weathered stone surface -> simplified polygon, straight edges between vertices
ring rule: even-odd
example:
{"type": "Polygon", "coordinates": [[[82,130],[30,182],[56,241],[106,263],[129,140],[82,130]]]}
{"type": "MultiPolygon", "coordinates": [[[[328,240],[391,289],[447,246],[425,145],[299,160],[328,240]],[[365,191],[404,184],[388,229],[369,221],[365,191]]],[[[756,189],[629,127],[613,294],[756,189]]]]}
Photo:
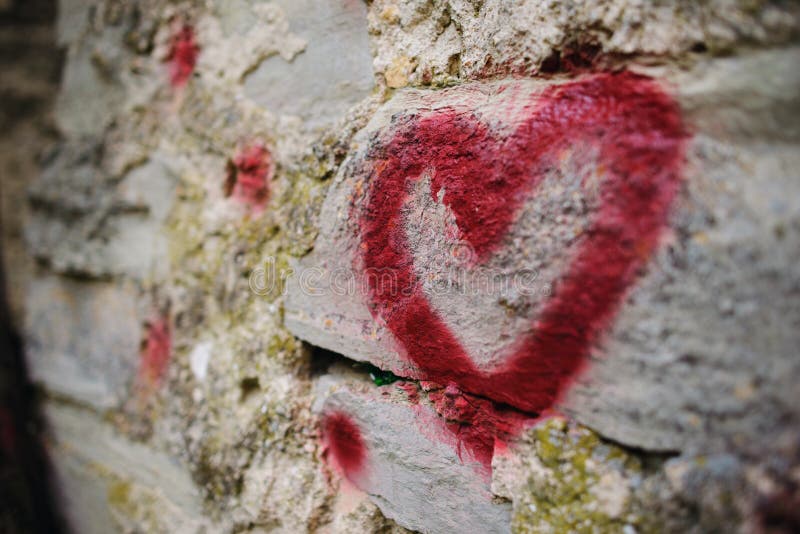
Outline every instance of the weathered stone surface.
{"type": "Polygon", "coordinates": [[[316,465],[289,454],[276,454],[274,450],[281,446],[277,443],[268,447],[264,447],[254,457],[245,474],[239,508],[233,517],[242,525],[255,524],[263,529],[285,532],[293,532],[305,530],[310,525],[325,523],[323,514],[329,498],[329,492],[326,480],[316,465]],[[279,478],[274,475],[281,472],[279,478]]]}
{"type": "Polygon", "coordinates": [[[609,55],[680,56],[694,50],[724,53],[740,47],[745,43],[784,43],[796,35],[800,26],[800,11],[797,6],[782,2],[760,2],[717,0],[700,4],[675,0],[654,4],[628,0],[560,2],[540,2],[532,0],[511,3],[500,0],[477,2],[466,0],[397,2],[393,0],[378,0],[370,4],[370,30],[374,37],[376,72],[383,75],[390,87],[446,82],[462,77],[472,78],[499,73],[532,74],[592,58],[599,52],[609,55]]]}
{"type": "Polygon", "coordinates": [[[247,77],[244,86],[245,95],[277,114],[300,117],[308,128],[327,126],[344,115],[345,111],[368,95],[373,87],[372,60],[367,32],[366,6],[359,2],[326,3],[286,0],[275,3],[284,10],[291,32],[306,41],[304,49],[292,58],[275,55],[267,59],[247,77]]]}
{"type": "Polygon", "coordinates": [[[110,122],[113,113],[124,101],[125,95],[124,88],[119,79],[120,71],[114,68],[120,63],[120,55],[124,54],[123,39],[126,29],[123,25],[107,27],[96,39],[85,38],[81,29],[86,27],[89,12],[87,3],[81,3],[69,6],[68,13],[76,20],[84,21],[69,32],[63,27],[60,37],[63,43],[67,40],[75,39],[68,48],[66,65],[64,69],[62,88],[56,103],[56,120],[59,127],[64,134],[71,136],[88,136],[101,134],[110,122]]]}
{"type": "Polygon", "coordinates": [[[257,68],[260,62],[271,55],[277,54],[289,61],[304,49],[305,41],[292,32],[284,8],[276,2],[253,2],[245,0],[217,0],[211,4],[212,9],[197,21],[198,40],[203,49],[198,59],[196,74],[206,85],[224,90],[234,87],[239,91],[247,74],[257,68]]]}
{"type": "MultiPolygon", "coordinates": [[[[758,427],[761,433],[789,417],[798,396],[796,377],[800,375],[795,357],[797,310],[792,296],[797,290],[796,264],[798,196],[785,194],[797,188],[796,120],[799,108],[798,80],[784,74],[800,57],[796,48],[724,60],[711,60],[686,73],[662,68],[655,72],[674,91],[691,133],[683,175],[684,184],[662,243],[627,299],[601,345],[593,350],[592,364],[561,404],[564,410],[608,436],[630,445],[665,450],[741,438],[758,427]],[[768,147],[756,140],[768,136],[777,141],[768,147]],[[731,107],[742,99],[749,107],[731,107]]],[[[513,129],[527,100],[521,97],[541,86],[541,82],[496,82],[434,92],[405,91],[382,107],[354,143],[359,147],[345,163],[330,191],[321,215],[321,231],[314,252],[301,262],[288,290],[286,325],[297,335],[313,343],[405,376],[425,378],[383,323],[373,318],[362,272],[359,217],[375,173],[366,154],[378,150],[374,141],[398,131],[406,118],[439,109],[474,113],[497,128],[513,129]]],[[[429,180],[419,179],[414,204],[405,207],[406,235],[414,244],[414,267],[435,310],[454,328],[477,364],[490,366],[506,342],[528,327],[524,317],[539,305],[564,268],[564,246],[586,229],[586,204],[571,205],[563,185],[593,171],[575,155],[564,159],[558,178],[522,210],[503,246],[488,265],[508,279],[528,268],[536,270],[535,287],[543,292],[478,294],[468,298],[437,290],[436,282],[453,275],[451,254],[460,244],[452,239],[452,216],[440,201],[428,194],[429,180]]]]}
{"type": "Polygon", "coordinates": [[[366,447],[365,464],[360,472],[349,475],[355,485],[369,494],[385,515],[407,528],[422,532],[446,532],[472,530],[483,532],[510,532],[510,503],[495,500],[490,490],[489,475],[477,460],[457,446],[458,439],[446,430],[444,422],[428,402],[410,403],[406,391],[394,384],[378,388],[366,382],[340,380],[332,377],[320,379],[316,406],[323,416],[330,414],[344,414],[350,417],[359,430],[366,447]]]}
{"type": "MultiPolygon", "coordinates": [[[[58,38],[67,58],[53,133],[65,137],[41,162],[46,172],[31,188],[31,220],[24,226],[35,262],[26,335],[30,363],[55,434],[49,445],[60,478],[67,519],[75,531],[322,532],[406,532],[398,523],[427,532],[488,530],[550,532],[758,531],[797,522],[798,337],[798,117],[798,5],[778,0],[641,1],[361,0],[328,3],[282,0],[61,0],[58,38]],[[408,271],[421,279],[428,305],[439,312],[477,369],[491,370],[506,360],[502,348],[527,331],[558,286],[581,236],[596,234],[590,219],[603,199],[592,186],[617,171],[625,158],[609,158],[592,141],[598,121],[584,120],[583,144],[531,143],[514,133],[529,113],[591,77],[607,82],[576,99],[607,118],[617,116],[600,101],[628,108],[618,92],[639,87],[660,110],[653,131],[676,134],[669,100],[678,102],[688,135],[678,190],[656,251],[622,238],[607,249],[640,253],[636,280],[592,351],[588,366],[553,407],[574,419],[550,413],[534,426],[531,406],[500,406],[509,393],[549,390],[523,372],[483,397],[469,393],[482,385],[406,380],[384,385],[393,375],[319,350],[322,346],[410,377],[423,375],[377,313],[391,310],[358,287],[363,266],[377,257],[363,252],[359,230],[375,179],[386,171],[364,163],[404,154],[384,142],[402,130],[404,150],[428,155],[431,129],[408,127],[432,114],[444,114],[443,132],[458,138],[470,122],[482,134],[446,143],[448,159],[429,160],[394,225],[413,240],[408,271]],[[517,215],[508,238],[478,261],[503,283],[493,291],[448,295],[446,282],[456,275],[481,273],[470,262],[488,248],[464,247],[457,230],[471,203],[450,201],[460,190],[436,178],[439,169],[481,151],[486,170],[470,174],[476,184],[498,184],[547,146],[558,147],[535,196],[484,186],[469,201],[487,199],[517,215]],[[342,469],[335,458],[352,443],[330,447],[330,413],[354,421],[372,470],[342,469]],[[233,191],[250,177],[262,200],[254,210],[233,191]],[[286,300],[280,273],[313,249],[300,263],[286,300]],[[337,277],[326,295],[304,295],[297,288],[325,289],[331,273],[337,277]],[[148,387],[128,388],[139,377],[153,377],[148,387]],[[619,73],[622,69],[650,76],[656,83],[619,73]],[[265,289],[266,271],[276,270],[273,287],[265,289]],[[475,140],[487,140],[487,150],[475,151],[475,140]]],[[[661,148],[674,154],[676,135],[649,135],[645,113],[611,125],[611,149],[632,142],[624,127],[633,123],[649,158],[661,148]]],[[[424,348],[444,338],[443,331],[418,322],[403,339],[424,348]]],[[[8,75],[0,85],[11,107],[25,108],[17,75],[8,75]]],[[[632,205],[620,217],[647,222],[652,209],[632,205]]],[[[6,150],[30,150],[14,132],[6,150]]],[[[551,116],[570,123],[570,106],[551,116]]],[[[2,117],[27,121],[17,110],[2,117]]]]}
{"type": "Polygon", "coordinates": [[[59,16],[56,24],[57,40],[60,45],[66,46],[79,41],[83,33],[87,30],[89,23],[89,10],[94,0],[58,0],[58,6],[59,16]]]}
{"type": "Polygon", "coordinates": [[[636,454],[603,440],[590,430],[558,417],[541,420],[517,440],[508,452],[496,456],[493,465],[493,491],[512,500],[514,507],[512,529],[519,533],[552,532],[632,532],[685,531],[693,527],[694,519],[689,509],[673,493],[652,494],[653,488],[663,487],[663,473],[658,459],[647,467],[636,454]]]}
{"type": "Polygon", "coordinates": [[[652,448],[679,448],[687,444],[723,447],[730,438],[739,443],[754,439],[767,446],[771,435],[796,417],[798,361],[792,356],[797,339],[798,309],[794,302],[798,289],[797,252],[799,236],[796,231],[800,206],[786,194],[797,189],[798,141],[797,119],[800,112],[800,80],[781,74],[800,57],[796,48],[786,52],[756,54],[748,58],[714,61],[704,67],[705,76],[689,81],[684,73],[675,82],[695,136],[689,151],[685,193],[674,214],[673,234],[656,257],[650,274],[643,278],[622,309],[600,357],[586,376],[588,382],[575,386],[564,406],[587,424],[620,441],[652,448]],[[769,147],[764,144],[765,137],[774,140],[769,147]],[[733,104],[747,100],[746,107],[733,104]]]}
{"type": "Polygon", "coordinates": [[[120,530],[129,531],[168,532],[194,533],[213,527],[210,522],[202,518],[202,503],[188,472],[178,461],[163,453],[126,440],[96,419],[94,413],[50,403],[45,412],[52,436],[48,446],[57,474],[57,489],[64,502],[64,508],[71,526],[81,532],[100,533],[120,530]]]}
{"type": "Polygon", "coordinates": [[[26,352],[31,375],[34,381],[44,384],[49,390],[103,409],[118,405],[124,400],[138,363],[142,333],[142,321],[137,305],[136,289],[128,285],[102,282],[82,283],[51,275],[35,279],[31,282],[26,303],[26,352]]]}
{"type": "Polygon", "coordinates": [[[26,232],[31,251],[38,259],[46,261],[56,271],[96,278],[124,274],[137,279],[159,279],[165,275],[169,266],[166,237],[162,229],[172,202],[175,180],[157,154],[118,179],[103,166],[103,147],[91,142],[75,142],[59,147],[49,168],[31,188],[30,193],[34,217],[26,232]]]}

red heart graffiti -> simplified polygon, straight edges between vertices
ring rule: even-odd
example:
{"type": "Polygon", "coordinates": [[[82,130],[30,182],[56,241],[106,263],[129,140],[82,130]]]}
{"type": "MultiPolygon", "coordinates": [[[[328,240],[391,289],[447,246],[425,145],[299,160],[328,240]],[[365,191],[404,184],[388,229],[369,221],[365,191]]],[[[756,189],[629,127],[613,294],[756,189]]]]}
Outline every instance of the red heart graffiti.
{"type": "Polygon", "coordinates": [[[551,87],[531,97],[531,105],[522,111],[528,115],[511,135],[500,136],[473,114],[444,109],[405,118],[386,142],[377,144],[369,156],[372,166],[367,202],[359,216],[364,268],[392,273],[391,277],[369,277],[369,289],[374,313],[382,319],[427,380],[459,386],[462,390],[531,412],[539,412],[551,406],[582,367],[593,344],[609,325],[627,291],[655,248],[680,183],[686,135],[678,105],[650,78],[624,72],[599,74],[551,87]],[[431,177],[431,193],[435,199],[444,188],[442,200],[452,211],[463,240],[473,246],[479,262],[485,261],[509,230],[519,208],[542,181],[548,169],[556,164],[559,151],[579,144],[592,146],[598,153],[598,169],[603,168],[599,207],[593,215],[590,230],[581,238],[571,263],[556,285],[556,289],[504,365],[489,372],[480,370],[429,301],[416,274],[401,212],[413,189],[412,185],[427,172],[431,177]]]}

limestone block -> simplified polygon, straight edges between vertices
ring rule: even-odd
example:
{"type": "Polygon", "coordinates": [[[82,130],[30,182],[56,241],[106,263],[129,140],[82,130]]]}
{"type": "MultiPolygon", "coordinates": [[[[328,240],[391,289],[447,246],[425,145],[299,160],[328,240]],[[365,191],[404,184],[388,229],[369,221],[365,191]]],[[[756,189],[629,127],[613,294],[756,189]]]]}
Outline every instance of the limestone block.
{"type": "Polygon", "coordinates": [[[31,376],[34,381],[44,384],[47,389],[102,409],[119,405],[125,398],[139,358],[142,322],[137,306],[137,295],[135,289],[128,285],[103,282],[83,283],[51,275],[34,279],[28,289],[26,307],[26,355],[31,376]]]}
{"type": "MultiPolygon", "coordinates": [[[[368,494],[385,515],[404,527],[421,532],[510,532],[510,503],[495,498],[490,491],[490,475],[470,452],[459,448],[457,438],[446,429],[445,424],[430,404],[422,399],[416,404],[409,402],[406,392],[396,384],[378,388],[331,378],[321,380],[318,389],[317,406],[324,418],[347,418],[357,429],[358,435],[349,438],[363,441],[365,453],[362,466],[345,465],[344,475],[360,489],[368,494]]],[[[332,444],[328,452],[336,463],[336,444],[332,444]]],[[[338,431],[323,422],[323,427],[333,434],[338,431]]]]}
{"type": "Polygon", "coordinates": [[[178,461],[163,453],[123,438],[87,412],[62,405],[47,404],[45,414],[52,436],[47,446],[56,471],[56,490],[62,499],[63,510],[70,527],[76,531],[91,533],[118,531],[176,532],[185,533],[203,532],[211,527],[210,522],[202,517],[202,501],[188,472],[178,461]]]}
{"type": "Polygon", "coordinates": [[[104,169],[100,155],[102,148],[91,142],[65,144],[56,150],[51,163],[29,192],[33,210],[31,221],[26,230],[28,245],[35,257],[46,261],[55,271],[95,278],[123,274],[139,279],[159,279],[166,274],[168,267],[167,241],[163,226],[172,203],[175,180],[162,159],[156,154],[118,179],[104,169]]]}
{"type": "Polygon", "coordinates": [[[289,283],[285,321],[290,331],[312,343],[404,376],[448,383],[532,413],[555,405],[606,436],[627,444],[657,450],[716,445],[755,434],[765,436],[785,418],[796,419],[798,362],[794,355],[797,338],[798,242],[797,118],[800,105],[797,76],[789,66],[800,58],[797,48],[700,63],[693,70],[643,69],[652,79],[627,74],[588,75],[571,82],[514,80],[470,84],[438,91],[410,90],[398,92],[356,137],[353,150],[331,186],[321,214],[320,234],[312,253],[299,262],[289,283]],[[513,185],[538,179],[535,195],[513,185]],[[593,239],[599,262],[590,262],[593,239]],[[606,124],[595,119],[611,109],[606,124]],[[565,136],[561,123],[575,125],[565,136]],[[620,147],[630,152],[608,156],[620,147]],[[603,293],[612,285],[619,293],[603,293]]]}
{"type": "Polygon", "coordinates": [[[284,10],[292,33],[306,41],[305,49],[290,60],[278,55],[268,58],[245,79],[244,90],[246,95],[258,104],[277,114],[300,117],[308,128],[317,128],[331,125],[351,107],[369,95],[373,85],[372,59],[367,31],[366,7],[361,2],[343,2],[323,3],[308,1],[283,0],[275,3],[284,10]]]}

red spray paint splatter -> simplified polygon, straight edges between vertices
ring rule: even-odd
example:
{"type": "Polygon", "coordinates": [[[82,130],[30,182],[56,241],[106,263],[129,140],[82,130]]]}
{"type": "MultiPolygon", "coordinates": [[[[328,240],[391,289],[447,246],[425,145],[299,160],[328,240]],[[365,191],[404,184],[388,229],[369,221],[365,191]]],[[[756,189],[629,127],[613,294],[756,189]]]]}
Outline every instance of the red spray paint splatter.
{"type": "Polygon", "coordinates": [[[165,374],[171,355],[171,332],[168,318],[159,318],[148,325],[147,335],[141,355],[139,373],[140,385],[147,387],[157,386],[165,374]]]}
{"type": "Polygon", "coordinates": [[[341,412],[333,412],[324,416],[322,423],[323,442],[327,450],[332,456],[334,466],[349,480],[353,483],[363,474],[366,460],[366,447],[358,427],[347,415],[341,412]]]}
{"type": "Polygon", "coordinates": [[[457,438],[457,455],[462,459],[462,450],[466,450],[469,455],[481,464],[485,475],[491,475],[491,464],[497,444],[507,441],[528,423],[532,421],[530,417],[507,407],[501,407],[490,400],[463,393],[452,384],[443,389],[431,391],[429,397],[439,415],[443,417],[447,430],[457,438]]]}
{"type": "Polygon", "coordinates": [[[403,390],[407,396],[409,402],[415,405],[419,403],[419,387],[413,382],[402,381],[396,384],[396,388],[403,390]]]}
{"type": "Polygon", "coordinates": [[[196,41],[194,29],[190,25],[182,24],[173,35],[170,41],[170,49],[167,58],[171,86],[175,88],[180,88],[186,85],[194,70],[200,50],[200,48],[196,41]]]}
{"type": "MultiPolygon", "coordinates": [[[[552,406],[584,364],[593,343],[609,325],[629,286],[654,250],[680,184],[686,134],[678,105],[649,78],[627,72],[598,74],[546,89],[529,109],[529,116],[510,136],[498,137],[477,117],[445,109],[423,116],[406,118],[386,144],[375,147],[371,156],[375,161],[367,203],[360,216],[364,268],[392,274],[389,288],[383,286],[390,277],[368,277],[373,313],[383,320],[425,378],[536,414],[552,406]],[[463,239],[475,249],[478,263],[485,261],[506,234],[524,200],[534,192],[550,167],[557,164],[559,152],[580,142],[596,147],[605,176],[600,191],[601,203],[587,232],[553,295],[503,365],[489,373],[478,369],[443,319],[432,308],[413,269],[413,259],[401,213],[414,183],[428,170],[431,174],[431,194],[435,199],[443,189],[443,202],[452,210],[463,239]]],[[[477,431],[473,446],[477,455],[489,460],[488,437],[497,431],[490,422],[477,431]]]]}
{"type": "Polygon", "coordinates": [[[254,143],[243,148],[228,165],[225,187],[226,196],[231,196],[246,205],[258,210],[263,209],[269,198],[269,185],[273,170],[272,159],[270,153],[262,143],[254,143]]]}

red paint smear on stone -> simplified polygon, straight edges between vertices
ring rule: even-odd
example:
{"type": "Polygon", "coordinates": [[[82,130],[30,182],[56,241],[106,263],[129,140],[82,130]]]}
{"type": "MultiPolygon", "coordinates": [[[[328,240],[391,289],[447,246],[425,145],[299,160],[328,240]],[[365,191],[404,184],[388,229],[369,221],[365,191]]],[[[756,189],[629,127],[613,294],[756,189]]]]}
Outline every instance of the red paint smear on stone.
{"type": "Polygon", "coordinates": [[[147,337],[141,355],[139,373],[140,379],[145,386],[151,386],[158,385],[163,377],[168,366],[171,355],[171,334],[169,322],[168,318],[161,318],[151,323],[147,329],[147,337]]]}
{"type": "Polygon", "coordinates": [[[446,427],[457,439],[457,454],[463,462],[462,451],[466,450],[470,456],[483,466],[485,474],[491,474],[491,463],[496,447],[506,442],[528,423],[532,421],[530,417],[510,408],[499,406],[490,400],[461,392],[455,385],[451,384],[444,389],[430,391],[429,396],[438,414],[444,418],[446,427]]]}
{"type": "Polygon", "coordinates": [[[231,195],[236,199],[249,206],[258,209],[263,209],[269,198],[269,184],[272,173],[272,159],[270,153],[261,142],[244,147],[229,164],[226,185],[226,194],[231,195]]]}
{"type": "Polygon", "coordinates": [[[419,388],[416,383],[412,382],[407,382],[403,381],[398,383],[397,387],[405,392],[409,401],[410,402],[415,405],[419,403],[419,388]]]}
{"type": "Polygon", "coordinates": [[[180,88],[186,84],[193,73],[200,50],[198,43],[197,45],[194,29],[190,26],[185,24],[180,26],[176,33],[172,36],[170,44],[170,49],[167,59],[169,67],[170,82],[173,87],[180,88]]]}
{"type": "Polygon", "coordinates": [[[352,482],[364,472],[366,457],[366,447],[358,427],[347,415],[341,412],[333,412],[324,416],[322,424],[323,441],[327,451],[331,453],[335,467],[340,470],[342,475],[352,482]]]}
{"type": "Polygon", "coordinates": [[[388,143],[375,147],[371,156],[375,162],[367,204],[360,217],[364,268],[393,274],[392,287],[383,287],[388,277],[368,277],[374,315],[383,320],[427,380],[456,385],[459,389],[533,413],[550,408],[583,366],[592,345],[609,325],[627,290],[655,248],[680,184],[686,134],[677,104],[651,79],[627,72],[599,74],[548,88],[534,103],[526,120],[509,137],[497,137],[480,118],[449,110],[404,119],[388,143]],[[578,144],[595,146],[604,172],[599,205],[592,224],[553,295],[505,363],[490,373],[478,369],[445,322],[430,305],[413,270],[413,259],[403,224],[402,209],[409,197],[412,183],[430,170],[434,199],[443,188],[443,202],[452,210],[463,238],[473,246],[479,262],[485,261],[507,232],[523,202],[534,192],[549,168],[557,164],[559,152],[578,144]]]}

